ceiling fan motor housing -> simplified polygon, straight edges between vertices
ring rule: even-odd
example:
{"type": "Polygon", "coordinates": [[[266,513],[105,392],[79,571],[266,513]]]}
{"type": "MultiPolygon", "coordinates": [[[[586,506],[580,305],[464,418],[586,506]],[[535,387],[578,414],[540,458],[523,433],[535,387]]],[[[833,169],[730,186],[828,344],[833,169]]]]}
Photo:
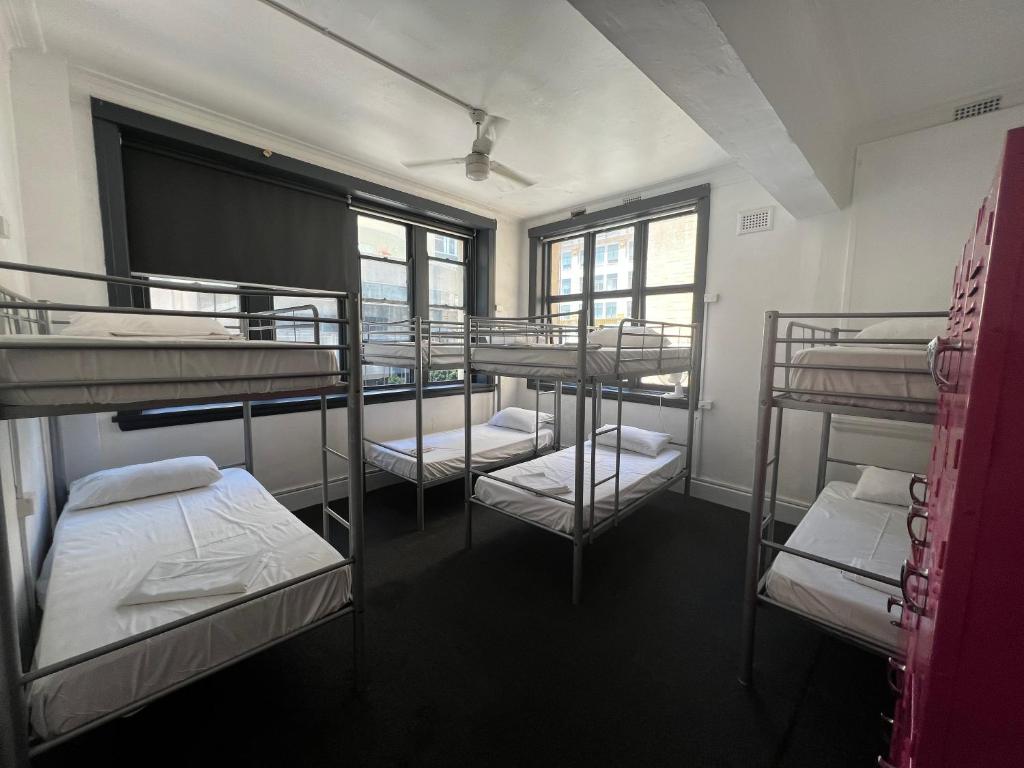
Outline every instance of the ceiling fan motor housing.
{"type": "Polygon", "coordinates": [[[486,154],[476,152],[472,152],[465,157],[466,176],[470,179],[476,181],[487,180],[490,171],[489,158],[486,154]]]}

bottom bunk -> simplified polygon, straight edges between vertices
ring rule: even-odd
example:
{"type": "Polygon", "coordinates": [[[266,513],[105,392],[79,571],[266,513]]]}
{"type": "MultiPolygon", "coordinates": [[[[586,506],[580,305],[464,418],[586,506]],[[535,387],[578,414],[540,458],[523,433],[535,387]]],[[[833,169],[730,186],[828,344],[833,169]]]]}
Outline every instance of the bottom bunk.
{"type": "MultiPolygon", "coordinates": [[[[878,649],[893,651],[899,650],[902,630],[891,624],[887,606],[888,597],[901,597],[899,588],[781,551],[774,559],[763,581],[762,598],[878,649]]],[[[902,563],[909,556],[910,542],[907,532],[907,509],[897,505],[862,500],[854,497],[855,484],[838,481],[828,483],[786,542],[785,546],[898,580],[902,563]]]]}
{"type": "MultiPolygon", "coordinates": [[[[314,624],[350,611],[352,566],[331,546],[286,509],[244,469],[226,469],[218,479],[199,487],[66,511],[59,517],[40,592],[43,615],[33,666],[36,671],[213,608],[212,614],[35,680],[28,690],[30,722],[37,736],[50,739],[174,687],[314,624]],[[307,579],[240,604],[217,609],[221,605],[307,575],[307,579]]],[[[133,495],[116,488],[115,498],[133,495]]],[[[130,488],[131,478],[119,480],[130,488]]]]}
{"type": "MultiPolygon", "coordinates": [[[[574,529],[576,447],[570,447],[532,460],[490,473],[476,480],[474,500],[505,513],[570,536],[574,529]],[[532,492],[526,487],[535,487],[539,491],[550,493],[558,499],[532,492]],[[510,481],[524,487],[516,487],[500,480],[510,481]]],[[[595,452],[595,480],[600,483],[595,490],[593,517],[595,533],[603,521],[610,521],[618,510],[622,510],[684,475],[684,454],[675,448],[665,447],[653,456],[626,450],[619,454],[619,495],[617,508],[615,495],[616,449],[599,443],[595,452]]],[[[584,448],[584,530],[590,527],[590,491],[591,443],[587,441],[584,448]]]]}

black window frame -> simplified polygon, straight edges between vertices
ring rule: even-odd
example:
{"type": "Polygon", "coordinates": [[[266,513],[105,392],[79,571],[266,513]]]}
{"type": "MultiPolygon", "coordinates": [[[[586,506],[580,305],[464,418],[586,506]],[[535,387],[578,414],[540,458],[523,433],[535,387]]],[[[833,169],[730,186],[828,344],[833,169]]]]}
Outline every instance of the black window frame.
{"type": "MultiPolygon", "coordinates": [[[[214,134],[94,98],[91,102],[106,268],[109,275],[131,276],[122,141],[129,139],[151,142],[171,152],[209,158],[219,164],[238,168],[240,173],[261,175],[265,178],[341,197],[348,201],[348,236],[339,256],[358,277],[360,270],[357,238],[355,231],[357,215],[368,215],[402,222],[411,227],[465,237],[466,314],[493,316],[495,280],[496,221],[467,211],[214,134]]],[[[240,402],[118,412],[113,418],[122,431],[235,419],[243,416],[240,402]]],[[[319,407],[317,398],[284,398],[252,402],[253,416],[306,411],[319,407]]],[[[366,389],[363,396],[368,405],[416,398],[414,386],[405,384],[366,389]]],[[[108,299],[112,306],[148,306],[148,291],[111,285],[108,299]]],[[[460,396],[463,387],[451,381],[428,385],[425,397],[460,396]]],[[[492,391],[493,377],[474,375],[473,391],[492,391]]],[[[258,297],[242,297],[243,312],[271,309],[269,298],[263,300],[268,306],[252,304],[258,297]]],[[[411,290],[426,289],[425,264],[421,279],[414,274],[411,290]]],[[[329,407],[344,407],[347,397],[343,394],[329,397],[329,407]]],[[[244,274],[241,280],[219,280],[245,286],[244,274]]]]}
{"type": "MultiPolygon", "coordinates": [[[[706,184],[532,228],[528,233],[530,244],[530,305],[534,311],[544,314],[551,313],[553,305],[565,302],[581,302],[590,326],[605,318],[594,317],[594,301],[631,299],[631,316],[638,318],[646,317],[645,299],[649,296],[688,293],[692,295],[692,322],[703,323],[706,280],[710,199],[710,186],[706,184]],[[647,258],[648,230],[651,223],[681,215],[697,216],[694,282],[652,287],[645,287],[647,258]],[[594,290],[597,248],[596,239],[599,234],[627,228],[633,227],[633,268],[629,287],[598,291],[594,290]],[[583,242],[583,275],[580,293],[552,294],[553,244],[581,238],[583,242]]],[[[688,379],[685,398],[664,400],[663,396],[671,387],[640,382],[641,377],[631,377],[624,391],[625,401],[688,409],[691,396],[699,398],[700,364],[699,358],[688,379]]],[[[562,389],[572,392],[575,385],[565,384],[562,389]]],[[[531,379],[527,387],[536,387],[531,379]]]]}

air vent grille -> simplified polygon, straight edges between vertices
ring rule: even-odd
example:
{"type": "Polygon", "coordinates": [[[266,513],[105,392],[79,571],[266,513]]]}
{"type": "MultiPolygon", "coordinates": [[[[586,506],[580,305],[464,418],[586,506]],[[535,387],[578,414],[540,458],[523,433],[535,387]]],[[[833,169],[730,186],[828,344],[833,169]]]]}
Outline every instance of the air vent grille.
{"type": "Polygon", "coordinates": [[[637,193],[624,196],[622,200],[623,204],[626,204],[639,201],[643,198],[640,193],[637,193]]]}
{"type": "Polygon", "coordinates": [[[999,110],[1001,105],[1001,95],[992,97],[961,106],[955,109],[954,116],[954,121],[966,119],[991,112],[999,110]]]}
{"type": "Polygon", "coordinates": [[[742,211],[737,215],[737,234],[740,235],[764,231],[769,231],[773,229],[774,209],[773,205],[744,211],[742,211]]]}

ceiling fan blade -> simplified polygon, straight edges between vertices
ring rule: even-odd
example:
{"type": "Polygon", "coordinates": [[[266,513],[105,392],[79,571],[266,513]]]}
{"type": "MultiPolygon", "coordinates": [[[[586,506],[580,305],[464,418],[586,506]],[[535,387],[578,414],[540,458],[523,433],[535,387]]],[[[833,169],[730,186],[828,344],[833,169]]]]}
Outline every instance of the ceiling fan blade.
{"type": "Polygon", "coordinates": [[[490,170],[494,173],[507,179],[522,187],[527,187],[532,186],[535,182],[520,174],[498,161],[490,160],[490,170]]]}
{"type": "Polygon", "coordinates": [[[401,164],[407,168],[413,169],[417,168],[438,167],[452,165],[460,165],[465,163],[465,157],[452,158],[433,160],[407,162],[403,161],[401,164]]]}

